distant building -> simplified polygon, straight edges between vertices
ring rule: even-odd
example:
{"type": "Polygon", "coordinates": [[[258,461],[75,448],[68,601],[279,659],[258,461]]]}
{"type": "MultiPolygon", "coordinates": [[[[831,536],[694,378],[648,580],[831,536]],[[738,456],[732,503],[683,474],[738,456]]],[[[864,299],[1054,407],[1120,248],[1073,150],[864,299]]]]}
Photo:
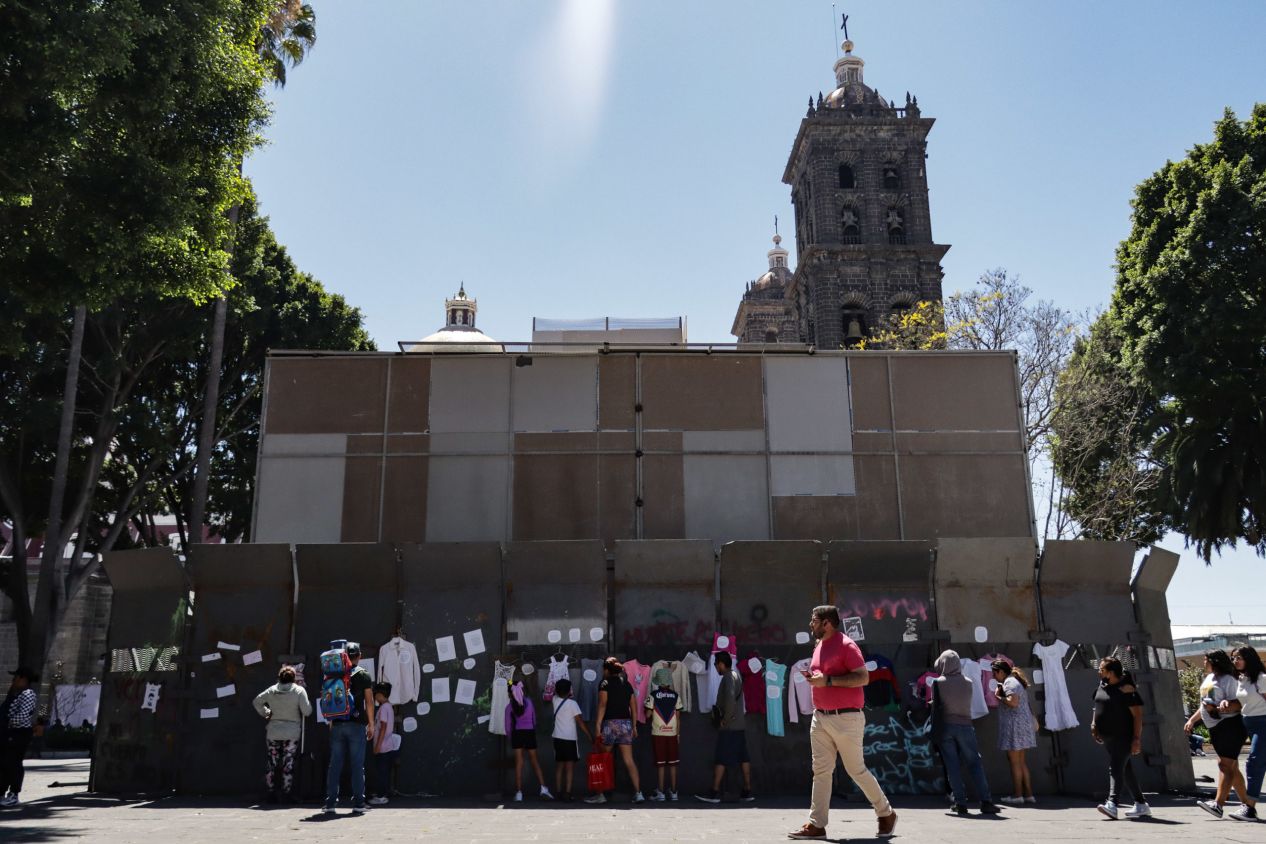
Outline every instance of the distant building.
{"type": "Polygon", "coordinates": [[[462,284],[456,296],[445,301],[445,324],[443,328],[419,341],[400,343],[405,352],[503,352],[504,348],[493,339],[476,328],[477,300],[468,297],[462,284]]]}
{"type": "Polygon", "coordinates": [[[1203,653],[1209,650],[1222,649],[1229,653],[1232,648],[1250,645],[1266,658],[1266,625],[1226,625],[1171,625],[1176,659],[1181,667],[1200,667],[1203,653]]]}
{"type": "Polygon", "coordinates": [[[578,345],[582,348],[598,348],[604,345],[685,345],[687,341],[686,321],[684,317],[656,318],[626,318],[608,317],[585,320],[548,319],[533,317],[532,340],[534,350],[546,350],[558,344],[578,345]]]}

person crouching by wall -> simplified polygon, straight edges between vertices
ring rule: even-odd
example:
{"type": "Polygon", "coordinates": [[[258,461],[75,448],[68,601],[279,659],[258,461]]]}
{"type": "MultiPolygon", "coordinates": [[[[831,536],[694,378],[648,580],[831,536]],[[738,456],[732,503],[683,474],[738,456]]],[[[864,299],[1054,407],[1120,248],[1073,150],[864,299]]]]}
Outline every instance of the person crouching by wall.
{"type": "Polygon", "coordinates": [[[278,673],[278,682],[256,696],[253,701],[254,708],[266,721],[267,765],[265,774],[266,802],[278,803],[278,790],[286,802],[293,803],[297,802],[294,790],[294,771],[297,752],[302,730],[302,719],[312,714],[313,709],[305,689],[296,683],[296,670],[288,665],[283,665],[278,673]]]}
{"type": "Polygon", "coordinates": [[[934,670],[943,675],[933,681],[932,729],[931,736],[941,753],[953,794],[953,812],[960,816],[968,816],[967,798],[963,772],[964,766],[973,782],[980,804],[981,814],[996,815],[1001,810],[993,801],[982,763],[971,715],[973,692],[973,682],[962,674],[960,658],[956,651],[946,650],[936,660],[934,670]]]}

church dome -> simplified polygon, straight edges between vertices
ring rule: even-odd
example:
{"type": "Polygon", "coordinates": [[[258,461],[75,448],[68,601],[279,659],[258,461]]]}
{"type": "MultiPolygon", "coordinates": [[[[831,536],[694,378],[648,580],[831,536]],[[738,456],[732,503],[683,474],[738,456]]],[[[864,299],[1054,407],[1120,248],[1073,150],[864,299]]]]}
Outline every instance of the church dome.
{"type": "Polygon", "coordinates": [[[865,114],[884,113],[891,111],[891,107],[875,90],[864,84],[863,70],[865,61],[852,53],[854,45],[851,40],[845,40],[842,45],[845,54],[836,62],[834,69],[838,87],[825,97],[822,102],[823,107],[865,114]]]}
{"type": "Polygon", "coordinates": [[[443,328],[417,342],[405,345],[405,351],[412,352],[504,352],[504,347],[475,327],[475,319],[477,311],[477,300],[467,297],[463,284],[454,298],[445,300],[446,323],[443,328]]]}

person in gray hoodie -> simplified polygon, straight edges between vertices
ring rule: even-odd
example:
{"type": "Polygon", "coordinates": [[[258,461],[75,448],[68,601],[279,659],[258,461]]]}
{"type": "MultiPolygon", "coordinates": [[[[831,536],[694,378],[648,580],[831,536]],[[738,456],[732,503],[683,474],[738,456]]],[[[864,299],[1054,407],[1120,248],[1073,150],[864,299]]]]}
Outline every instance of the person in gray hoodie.
{"type": "Polygon", "coordinates": [[[278,797],[277,790],[279,786],[286,802],[297,802],[294,790],[294,769],[299,742],[302,732],[302,719],[312,714],[313,709],[305,689],[296,683],[296,670],[285,664],[279,671],[278,682],[255,697],[253,703],[255,710],[266,719],[267,765],[265,776],[266,798],[269,803],[277,803],[278,797]]]}
{"type": "Polygon", "coordinates": [[[953,795],[953,812],[961,817],[968,814],[963,768],[965,767],[972,778],[979,801],[982,814],[990,815],[999,814],[1000,808],[993,802],[983,767],[971,715],[972,681],[962,674],[959,654],[952,650],[945,650],[936,661],[934,667],[941,676],[932,683],[933,696],[931,737],[941,753],[953,795]]]}

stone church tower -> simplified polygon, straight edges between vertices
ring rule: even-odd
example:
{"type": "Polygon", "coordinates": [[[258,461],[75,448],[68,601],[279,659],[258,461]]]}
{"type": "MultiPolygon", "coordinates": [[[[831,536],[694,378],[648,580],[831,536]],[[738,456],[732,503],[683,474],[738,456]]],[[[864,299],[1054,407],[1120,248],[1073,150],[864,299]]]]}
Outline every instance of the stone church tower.
{"type": "Polygon", "coordinates": [[[843,42],[844,55],[835,63],[836,89],[810,103],[793,145],[782,180],[792,188],[798,261],[796,271],[772,278],[774,250],[771,254],[771,273],[748,286],[731,331],[743,342],[804,342],[825,350],[854,346],[889,314],[909,307],[921,300],[941,301],[943,273],[939,262],[950,247],[932,242],[926,171],[926,138],[935,120],[921,116],[917,100],[906,93],[905,107],[898,107],[864,84],[862,59],[853,54],[853,41],[843,42]],[[775,317],[773,302],[780,287],[786,320],[775,317]]]}

